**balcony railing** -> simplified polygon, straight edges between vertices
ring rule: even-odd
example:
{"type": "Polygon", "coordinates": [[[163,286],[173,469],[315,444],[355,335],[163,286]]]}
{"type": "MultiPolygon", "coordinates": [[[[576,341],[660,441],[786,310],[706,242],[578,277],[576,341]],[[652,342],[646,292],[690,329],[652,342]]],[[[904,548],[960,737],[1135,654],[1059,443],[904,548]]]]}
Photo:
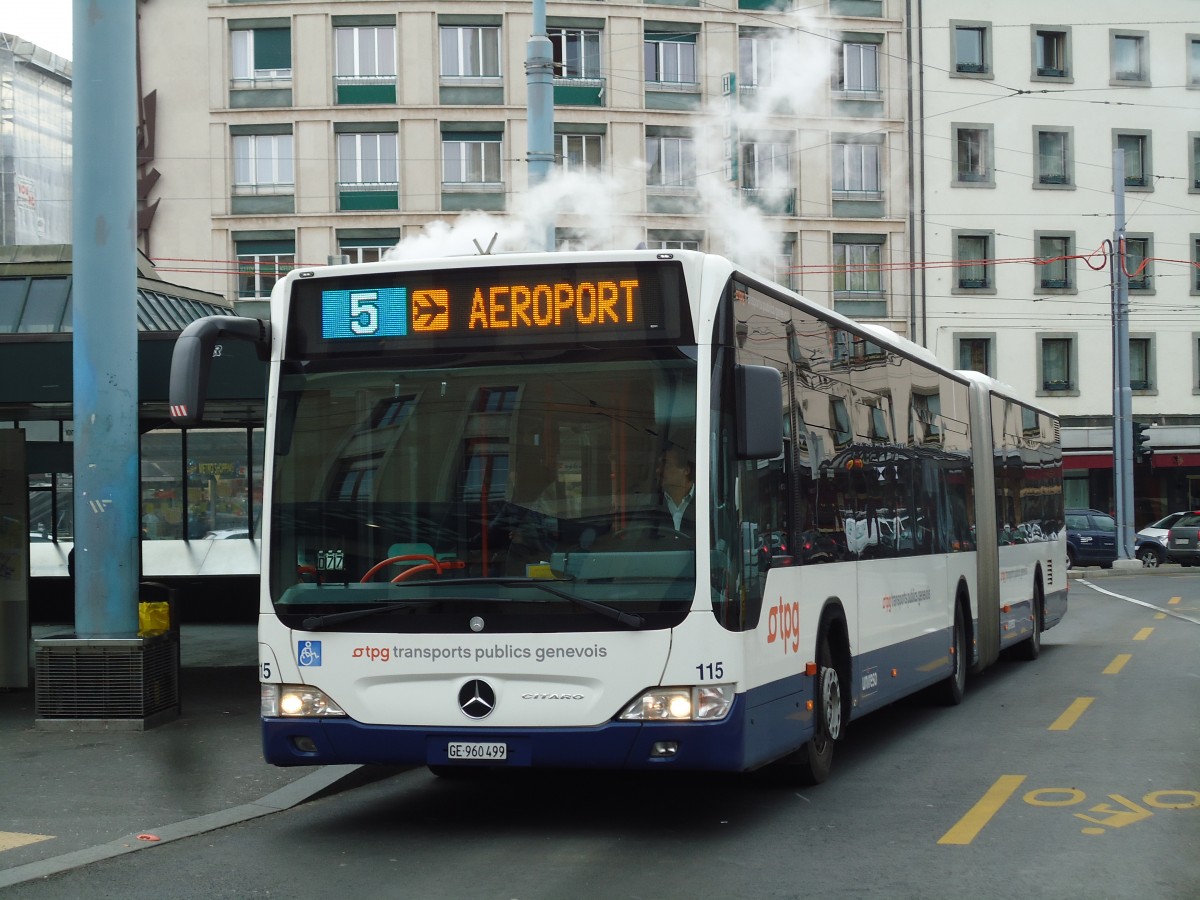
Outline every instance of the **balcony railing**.
{"type": "Polygon", "coordinates": [[[553,78],[553,88],[554,104],[559,105],[592,106],[603,106],[606,82],[604,78],[576,77],[564,77],[553,78]]]}
{"type": "Polygon", "coordinates": [[[779,189],[747,188],[743,187],[741,191],[742,198],[766,214],[795,216],[795,189],[779,189]]]}
{"type": "Polygon", "coordinates": [[[336,104],[364,104],[385,103],[392,104],[396,102],[397,76],[393,75],[352,76],[338,75],[333,79],[336,104]]]}

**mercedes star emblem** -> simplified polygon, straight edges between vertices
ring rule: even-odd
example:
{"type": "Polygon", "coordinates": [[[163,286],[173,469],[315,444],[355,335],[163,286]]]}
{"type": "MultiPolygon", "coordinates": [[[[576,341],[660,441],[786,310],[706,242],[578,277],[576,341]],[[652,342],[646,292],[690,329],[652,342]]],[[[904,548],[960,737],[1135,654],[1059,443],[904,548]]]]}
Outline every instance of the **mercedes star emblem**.
{"type": "Polygon", "coordinates": [[[481,719],[491,714],[495,707],[496,697],[493,688],[482,680],[475,679],[465,683],[458,693],[458,701],[461,711],[470,718],[481,719]]]}

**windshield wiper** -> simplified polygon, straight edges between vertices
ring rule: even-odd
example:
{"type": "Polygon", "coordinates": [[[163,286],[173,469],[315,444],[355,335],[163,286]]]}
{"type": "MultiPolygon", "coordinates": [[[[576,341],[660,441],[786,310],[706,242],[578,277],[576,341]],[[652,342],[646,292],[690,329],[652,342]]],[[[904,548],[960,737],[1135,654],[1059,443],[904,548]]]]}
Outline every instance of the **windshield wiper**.
{"type": "MultiPolygon", "coordinates": [[[[644,616],[624,612],[616,608],[585,598],[574,595],[554,587],[545,579],[526,577],[477,577],[456,580],[456,585],[469,584],[491,584],[495,585],[533,587],[599,614],[629,627],[637,629],[644,627],[645,621],[644,616]]],[[[554,579],[554,581],[569,582],[574,580],[570,577],[554,579]]]]}
{"type": "Polygon", "coordinates": [[[442,599],[422,599],[401,601],[380,606],[359,608],[342,612],[308,617],[302,620],[301,626],[307,630],[320,630],[330,625],[420,605],[426,605],[442,602],[442,599]]]}
{"type": "MultiPolygon", "coordinates": [[[[515,577],[496,578],[490,577],[455,579],[454,587],[473,584],[530,587],[534,587],[555,597],[597,613],[630,628],[642,629],[646,620],[641,615],[628,613],[596,601],[576,596],[554,587],[544,579],[515,577]]],[[[307,630],[321,630],[327,626],[421,605],[432,605],[454,600],[498,603],[521,602],[512,598],[500,597],[439,597],[427,599],[398,601],[394,603],[305,618],[300,625],[307,630]]],[[[437,582],[431,581],[420,584],[431,584],[437,582]]]]}

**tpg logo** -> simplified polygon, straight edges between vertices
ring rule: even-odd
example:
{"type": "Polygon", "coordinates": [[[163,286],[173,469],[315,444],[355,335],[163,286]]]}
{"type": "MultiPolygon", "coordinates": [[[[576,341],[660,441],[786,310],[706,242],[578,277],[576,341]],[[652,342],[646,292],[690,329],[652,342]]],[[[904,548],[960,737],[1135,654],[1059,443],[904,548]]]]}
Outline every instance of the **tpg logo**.
{"type": "Polygon", "coordinates": [[[785,653],[798,651],[800,634],[800,617],[798,601],[787,604],[780,598],[778,603],[769,610],[767,644],[774,643],[777,639],[782,641],[785,653]]]}

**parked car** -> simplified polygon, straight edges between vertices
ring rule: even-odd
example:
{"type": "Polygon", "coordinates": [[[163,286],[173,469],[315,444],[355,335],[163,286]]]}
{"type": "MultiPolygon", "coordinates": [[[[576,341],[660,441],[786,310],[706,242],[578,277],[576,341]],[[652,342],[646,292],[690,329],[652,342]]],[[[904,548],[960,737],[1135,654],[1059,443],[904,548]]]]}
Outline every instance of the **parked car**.
{"type": "Polygon", "coordinates": [[[1168,558],[1173,562],[1177,562],[1186,567],[1200,563],[1200,510],[1183,514],[1169,529],[1167,543],[1168,558]]]}
{"type": "Polygon", "coordinates": [[[1138,531],[1136,535],[1135,556],[1147,567],[1155,567],[1167,561],[1167,539],[1169,529],[1185,512],[1173,512],[1138,531]]]}
{"type": "Polygon", "coordinates": [[[1111,568],[1117,556],[1116,535],[1117,531],[1115,518],[1098,510],[1086,509],[1066,509],[1065,524],[1067,536],[1067,568],[1071,569],[1077,566],[1099,566],[1103,568],[1111,568]]]}

